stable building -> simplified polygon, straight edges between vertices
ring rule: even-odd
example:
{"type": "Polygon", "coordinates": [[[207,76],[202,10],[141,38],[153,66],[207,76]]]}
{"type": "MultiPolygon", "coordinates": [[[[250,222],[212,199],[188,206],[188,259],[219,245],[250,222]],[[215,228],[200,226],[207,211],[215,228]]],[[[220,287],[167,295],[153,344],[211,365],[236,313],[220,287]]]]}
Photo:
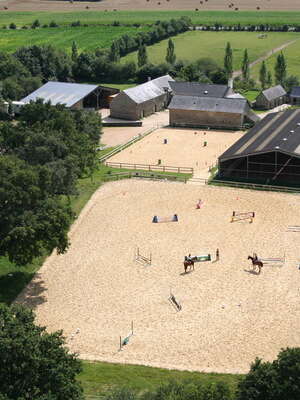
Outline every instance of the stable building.
{"type": "Polygon", "coordinates": [[[118,95],[114,97],[110,104],[110,117],[120,119],[129,120],[133,120],[133,121],[141,119],[164,109],[168,106],[170,99],[170,89],[169,82],[174,80],[168,75],[167,75],[151,80],[138,86],[121,91],[118,95]]]}
{"type": "Polygon", "coordinates": [[[278,85],[264,90],[260,92],[255,101],[255,107],[259,109],[271,109],[275,107],[279,106],[287,102],[287,93],[284,88],[280,85],[278,85]]]}
{"type": "Polygon", "coordinates": [[[119,92],[118,89],[95,85],[72,83],[49,81],[41,87],[30,94],[21,100],[22,103],[27,104],[38,99],[41,99],[45,102],[50,102],[52,105],[63,104],[68,108],[73,110],[84,109],[96,109],[108,107],[111,96],[119,92]]]}
{"type": "Polygon", "coordinates": [[[290,103],[293,105],[299,105],[300,103],[300,88],[299,86],[297,87],[293,87],[290,94],[290,103]]]}
{"type": "Polygon", "coordinates": [[[170,126],[177,127],[209,128],[222,129],[241,129],[247,124],[253,124],[261,119],[250,109],[247,100],[238,98],[223,98],[203,97],[179,95],[174,95],[169,106],[169,116],[170,126]]]}
{"type": "Polygon", "coordinates": [[[224,98],[229,96],[234,93],[231,87],[224,85],[210,84],[194,82],[181,82],[174,81],[169,83],[172,91],[172,95],[204,97],[220,98],[224,98]]]}
{"type": "Polygon", "coordinates": [[[236,181],[253,182],[274,185],[300,185],[300,109],[288,110],[284,112],[272,113],[268,115],[245,134],[219,157],[218,162],[219,167],[218,178],[236,181]]]}

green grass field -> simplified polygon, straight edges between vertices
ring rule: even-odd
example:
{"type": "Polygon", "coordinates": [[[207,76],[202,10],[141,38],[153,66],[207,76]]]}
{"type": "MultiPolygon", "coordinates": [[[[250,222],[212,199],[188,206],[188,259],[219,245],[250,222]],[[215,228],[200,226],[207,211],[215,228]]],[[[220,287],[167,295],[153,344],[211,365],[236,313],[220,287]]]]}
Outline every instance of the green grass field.
{"type": "MultiPolygon", "coordinates": [[[[269,32],[266,39],[258,39],[259,34],[254,32],[214,32],[190,31],[172,38],[174,42],[177,59],[192,61],[204,57],[209,57],[221,65],[223,64],[224,53],[227,42],[230,42],[233,50],[233,55],[234,69],[240,69],[244,50],[247,47],[250,60],[251,62],[263,55],[271,49],[296,38],[300,38],[300,33],[286,32],[269,32]]],[[[153,63],[165,62],[165,58],[168,40],[165,40],[147,48],[149,61],[153,63]]],[[[122,62],[132,60],[137,61],[137,51],[122,58],[122,62]]]]}
{"type": "Polygon", "coordinates": [[[109,24],[116,20],[128,24],[138,23],[145,24],[150,24],[158,20],[168,20],[171,18],[178,18],[184,15],[190,17],[195,24],[211,24],[218,22],[224,25],[241,24],[258,24],[262,23],[274,25],[291,24],[300,24],[300,11],[237,11],[193,11],[189,10],[183,11],[158,11],[115,11],[117,12],[110,11],[106,12],[90,10],[85,10],[80,12],[15,12],[5,11],[0,13],[0,25],[9,25],[12,21],[19,26],[26,24],[31,24],[35,19],[39,19],[42,24],[47,23],[53,20],[59,24],[69,24],[74,21],[80,20],[83,23],[95,24],[100,23],[109,24]]]}
{"type": "Polygon", "coordinates": [[[100,396],[108,390],[116,386],[125,386],[137,391],[152,390],[164,383],[166,383],[170,380],[174,380],[178,381],[189,380],[206,383],[228,382],[233,391],[236,387],[243,375],[219,374],[182,371],[161,369],[143,366],[114,364],[98,362],[95,363],[83,362],[83,371],[78,378],[81,382],[86,396],[100,396]]]}
{"type": "Polygon", "coordinates": [[[139,28],[122,26],[118,27],[108,26],[89,26],[87,27],[72,27],[50,28],[45,28],[22,30],[14,30],[0,29],[0,51],[13,52],[18,48],[22,46],[49,44],[67,51],[71,51],[72,42],[76,41],[79,51],[88,50],[94,50],[97,48],[109,48],[113,40],[118,38],[124,34],[135,35],[139,32],[148,30],[151,28],[144,26],[139,28]]]}
{"type": "MultiPolygon", "coordinates": [[[[283,52],[287,62],[287,67],[288,75],[293,75],[297,76],[300,81],[300,40],[298,40],[283,50],[283,52]]],[[[266,62],[267,67],[271,72],[274,78],[274,68],[277,57],[279,53],[277,53],[270,57],[266,62]]],[[[262,64],[260,63],[256,65],[251,69],[251,75],[254,79],[258,80],[259,76],[259,70],[262,64]]]]}

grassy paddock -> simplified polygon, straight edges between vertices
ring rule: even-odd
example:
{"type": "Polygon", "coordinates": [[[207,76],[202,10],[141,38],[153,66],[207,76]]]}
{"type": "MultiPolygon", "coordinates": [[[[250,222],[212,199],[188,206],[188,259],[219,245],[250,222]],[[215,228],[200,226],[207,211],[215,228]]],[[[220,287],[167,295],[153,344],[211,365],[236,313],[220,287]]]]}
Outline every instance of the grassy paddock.
{"type": "MultiPolygon", "coordinates": [[[[209,57],[221,65],[223,64],[226,43],[230,41],[233,52],[233,57],[234,69],[240,69],[244,51],[247,47],[249,57],[251,62],[255,60],[269,51],[273,48],[277,47],[289,41],[300,37],[300,33],[286,32],[268,32],[266,39],[259,39],[259,33],[255,32],[227,32],[195,31],[189,31],[172,38],[175,46],[175,52],[178,59],[193,61],[203,57],[209,57]]],[[[168,39],[147,47],[149,61],[153,63],[165,62],[166,51],[168,43],[168,39]]],[[[131,61],[137,61],[137,52],[133,52],[122,58],[122,62],[131,61]]]]}
{"type": "Polygon", "coordinates": [[[83,23],[94,24],[109,24],[115,21],[127,24],[139,23],[144,24],[151,24],[157,20],[168,20],[171,18],[178,18],[182,16],[189,16],[194,24],[213,24],[216,22],[226,25],[234,25],[238,23],[243,25],[250,24],[269,24],[274,26],[286,24],[300,25],[300,11],[240,11],[236,12],[232,11],[201,11],[183,10],[131,11],[106,11],[108,12],[89,10],[77,12],[14,12],[6,11],[0,13],[0,25],[8,25],[12,22],[20,26],[25,24],[30,25],[36,18],[43,24],[48,23],[54,20],[57,24],[66,25],[74,21],[79,20],[83,23]]]}
{"type": "MultiPolygon", "coordinates": [[[[300,40],[298,40],[286,48],[282,51],[286,59],[287,63],[287,67],[288,75],[293,75],[297,76],[300,81],[300,70],[299,66],[300,56],[300,40]]],[[[266,62],[267,69],[271,71],[274,78],[274,69],[277,57],[279,53],[270,56],[266,62]]],[[[251,69],[251,75],[254,79],[258,80],[259,76],[259,70],[262,64],[260,63],[256,65],[251,69]]]]}
{"type": "Polygon", "coordinates": [[[81,382],[86,396],[100,396],[109,389],[120,386],[125,386],[137,391],[141,392],[145,390],[152,390],[172,379],[177,381],[190,380],[206,383],[211,383],[224,382],[228,383],[233,391],[234,391],[242,375],[206,373],[183,371],[163,369],[143,366],[114,364],[99,362],[92,363],[90,362],[83,362],[83,371],[78,378],[81,382]]]}
{"type": "Polygon", "coordinates": [[[135,35],[139,32],[146,31],[151,28],[144,26],[137,28],[132,26],[128,27],[122,26],[118,27],[108,26],[89,26],[87,27],[72,27],[50,28],[45,28],[22,30],[14,30],[0,29],[0,51],[13,52],[21,46],[36,45],[45,45],[50,44],[55,47],[60,48],[70,53],[71,51],[72,44],[75,40],[79,51],[90,50],[94,50],[98,48],[107,48],[111,46],[112,41],[120,37],[125,34],[135,35]]]}

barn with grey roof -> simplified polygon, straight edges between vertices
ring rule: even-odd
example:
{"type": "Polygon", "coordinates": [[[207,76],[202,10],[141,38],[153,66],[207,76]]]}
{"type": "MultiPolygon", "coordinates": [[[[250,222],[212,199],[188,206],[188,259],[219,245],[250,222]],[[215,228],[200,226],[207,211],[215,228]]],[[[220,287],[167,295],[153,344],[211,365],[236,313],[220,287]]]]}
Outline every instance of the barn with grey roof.
{"type": "Polygon", "coordinates": [[[218,178],[250,182],[248,181],[253,181],[262,183],[276,185],[274,184],[286,185],[295,184],[299,185],[300,181],[300,109],[296,109],[278,113],[272,113],[268,115],[251,129],[220,156],[218,161],[219,169],[218,178]]]}
{"type": "Polygon", "coordinates": [[[120,90],[103,86],[86,84],[82,84],[63,82],[50,81],[45,84],[21,100],[21,102],[26,104],[41,98],[45,102],[50,102],[52,105],[63,104],[68,108],[73,109],[82,109],[87,108],[98,109],[101,107],[108,107],[109,103],[109,98],[110,96],[119,92],[120,90]]]}
{"type": "Polygon", "coordinates": [[[127,120],[138,120],[150,115],[167,107],[170,99],[170,89],[169,82],[173,80],[169,74],[161,77],[151,80],[138,86],[121,91],[117,96],[115,96],[110,105],[110,117],[127,120]]]}
{"type": "Polygon", "coordinates": [[[283,104],[286,103],[287,99],[287,94],[285,90],[281,85],[276,85],[278,86],[271,87],[260,92],[255,101],[255,104],[256,108],[261,109],[271,109],[278,106],[283,104]]]}

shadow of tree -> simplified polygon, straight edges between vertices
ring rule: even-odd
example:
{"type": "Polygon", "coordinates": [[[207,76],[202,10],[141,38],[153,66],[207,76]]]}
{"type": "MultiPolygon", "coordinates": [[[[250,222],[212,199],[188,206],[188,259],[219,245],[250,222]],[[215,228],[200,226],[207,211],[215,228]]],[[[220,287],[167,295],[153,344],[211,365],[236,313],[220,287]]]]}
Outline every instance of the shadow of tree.
{"type": "Polygon", "coordinates": [[[17,298],[16,302],[21,303],[31,308],[34,308],[46,301],[46,297],[41,294],[47,289],[44,286],[44,282],[38,273],[23,271],[14,271],[0,276],[0,301],[9,305],[17,298]]]}

